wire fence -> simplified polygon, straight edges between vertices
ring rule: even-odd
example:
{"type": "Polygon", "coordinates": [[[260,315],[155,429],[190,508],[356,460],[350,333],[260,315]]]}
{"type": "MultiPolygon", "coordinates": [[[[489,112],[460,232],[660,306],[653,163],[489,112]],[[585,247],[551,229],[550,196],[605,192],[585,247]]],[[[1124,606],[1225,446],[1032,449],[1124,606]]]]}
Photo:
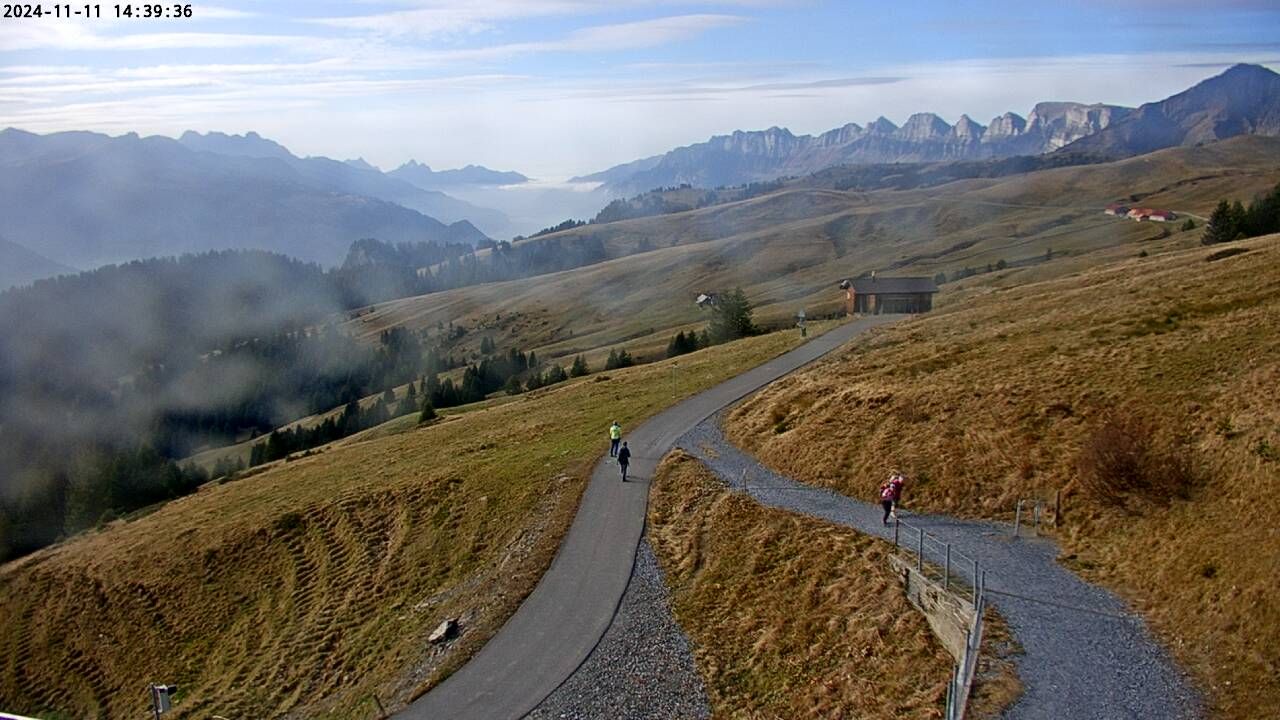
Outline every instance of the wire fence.
{"type": "MultiPolygon", "coordinates": [[[[895,511],[893,515],[892,538],[895,555],[913,554],[914,570],[920,578],[971,611],[965,631],[965,642],[948,684],[944,718],[948,720],[960,720],[964,718],[977,670],[985,628],[985,614],[988,594],[1040,604],[1057,609],[1100,615],[1120,620],[1132,620],[1133,617],[987,587],[987,571],[977,559],[922,527],[902,520],[895,511]]],[[[1015,505],[1011,537],[1040,536],[1047,527],[1057,527],[1063,513],[1062,496],[1060,490],[1049,500],[1020,498],[1015,505]]],[[[738,486],[747,491],[762,490],[838,494],[833,489],[789,484],[764,484],[748,482],[748,471],[743,469],[738,486]]]]}
{"type": "Polygon", "coordinates": [[[893,538],[895,552],[909,552],[914,547],[916,572],[925,580],[952,598],[971,608],[972,612],[965,634],[965,645],[954,667],[951,679],[948,684],[944,718],[948,720],[963,720],[977,669],[984,629],[985,593],[985,572],[978,560],[928,532],[923,528],[903,521],[894,513],[893,538]],[[942,562],[926,561],[927,556],[942,562]],[[969,570],[969,577],[965,578],[965,570],[969,570]]]}
{"type": "Polygon", "coordinates": [[[961,720],[965,714],[970,693],[977,669],[977,662],[980,654],[984,628],[985,594],[985,578],[980,574],[975,584],[974,595],[976,602],[973,608],[973,618],[966,634],[966,644],[961,658],[955,667],[947,691],[945,720],[961,720]]]}

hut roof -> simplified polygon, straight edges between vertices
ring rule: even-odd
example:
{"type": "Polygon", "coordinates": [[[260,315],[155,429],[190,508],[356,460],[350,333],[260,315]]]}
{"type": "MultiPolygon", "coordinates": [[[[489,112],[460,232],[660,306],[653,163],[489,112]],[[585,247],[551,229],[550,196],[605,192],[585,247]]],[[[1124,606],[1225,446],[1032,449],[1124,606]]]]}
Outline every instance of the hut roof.
{"type": "Polygon", "coordinates": [[[933,279],[929,277],[860,277],[852,280],[853,291],[858,294],[903,293],[901,294],[937,293],[938,289],[933,279]]]}

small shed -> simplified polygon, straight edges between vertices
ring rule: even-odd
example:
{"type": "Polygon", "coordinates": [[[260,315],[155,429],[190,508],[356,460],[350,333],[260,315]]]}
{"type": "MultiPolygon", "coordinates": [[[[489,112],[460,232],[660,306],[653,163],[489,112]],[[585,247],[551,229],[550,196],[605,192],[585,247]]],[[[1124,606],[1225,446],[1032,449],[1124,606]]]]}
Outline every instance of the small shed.
{"type": "Polygon", "coordinates": [[[874,274],[853,279],[840,284],[848,291],[847,298],[849,312],[867,314],[896,313],[919,313],[931,311],[932,298],[939,290],[931,277],[878,277],[874,274]]]}

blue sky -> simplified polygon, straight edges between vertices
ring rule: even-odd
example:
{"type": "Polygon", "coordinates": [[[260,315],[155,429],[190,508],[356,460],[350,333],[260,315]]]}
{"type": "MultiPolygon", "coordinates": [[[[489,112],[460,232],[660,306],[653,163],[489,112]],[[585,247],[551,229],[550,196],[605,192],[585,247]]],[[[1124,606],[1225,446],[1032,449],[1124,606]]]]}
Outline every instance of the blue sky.
{"type": "Polygon", "coordinates": [[[1136,104],[1165,97],[1236,62],[1257,62],[1280,69],[1280,6],[1247,0],[1214,3],[1135,0],[1033,3],[820,2],[816,0],[731,0],[697,3],[656,0],[441,0],[269,2],[222,0],[216,5],[195,2],[193,19],[0,19],[0,124],[41,132],[72,129],[175,135],[186,129],[263,133],[302,154],[356,157],[390,168],[412,157],[438,168],[478,163],[552,179],[587,172],[737,129],[783,126],[804,134],[883,115],[900,124],[913,111],[934,111],[952,123],[964,112],[983,124],[1008,109],[1024,115],[1041,99],[1136,104]]]}

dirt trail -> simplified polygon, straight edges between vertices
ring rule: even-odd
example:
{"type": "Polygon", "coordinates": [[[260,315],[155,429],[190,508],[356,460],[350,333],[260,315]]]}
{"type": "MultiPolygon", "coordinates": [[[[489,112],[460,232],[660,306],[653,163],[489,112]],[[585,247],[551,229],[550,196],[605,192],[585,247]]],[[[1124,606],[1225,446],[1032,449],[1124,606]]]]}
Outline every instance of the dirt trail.
{"type": "MultiPolygon", "coordinates": [[[[1184,719],[1204,717],[1202,698],[1148,632],[1144,621],[1112,593],[1087,583],[1056,562],[1057,548],[1049,539],[1013,538],[1007,525],[912,513],[903,519],[978,559],[986,574],[989,601],[1000,611],[1025,653],[1016,658],[1017,673],[1025,688],[1021,697],[1005,713],[1004,718],[1059,720],[1184,719]]],[[[882,526],[880,508],[829,491],[804,485],[767,469],[724,438],[717,416],[705,420],[676,443],[706,464],[729,485],[747,492],[760,503],[804,513],[891,540],[893,528],[882,526]]],[[[942,548],[926,544],[925,559],[941,563],[942,548]]],[[[971,581],[972,570],[961,566],[959,574],[971,581]]]]}

